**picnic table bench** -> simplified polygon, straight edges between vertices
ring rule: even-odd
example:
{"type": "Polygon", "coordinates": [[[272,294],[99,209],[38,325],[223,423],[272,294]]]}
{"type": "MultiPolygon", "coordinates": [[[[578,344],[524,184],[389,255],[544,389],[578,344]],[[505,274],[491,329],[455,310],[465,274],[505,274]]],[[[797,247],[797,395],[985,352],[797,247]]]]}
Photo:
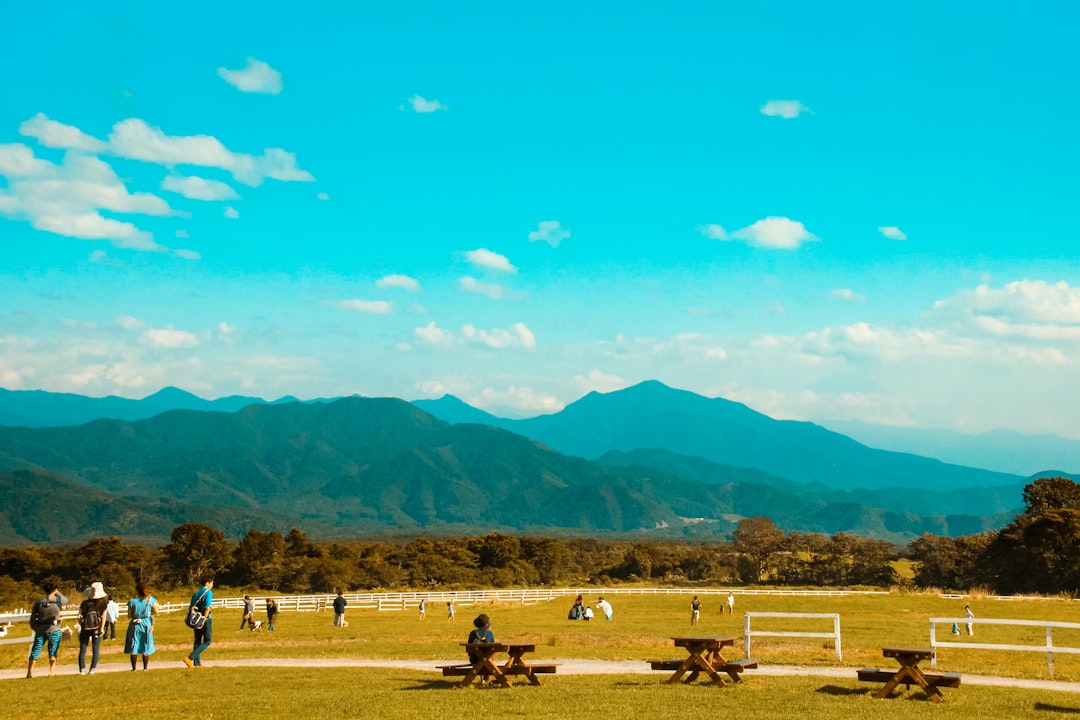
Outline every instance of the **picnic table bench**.
{"type": "Polygon", "coordinates": [[[466,687],[478,678],[489,677],[503,687],[512,687],[508,676],[525,676],[531,685],[541,685],[540,681],[535,675],[556,673],[558,665],[554,663],[530,663],[525,660],[524,655],[535,651],[535,644],[525,643],[464,643],[463,645],[471,656],[477,657],[477,662],[438,666],[444,676],[464,676],[459,687],[466,687]],[[509,658],[504,664],[498,665],[493,658],[498,653],[507,653],[509,658]]]}
{"type": "Polygon", "coordinates": [[[882,648],[883,657],[895,658],[900,666],[898,670],[891,670],[868,667],[857,670],[857,676],[860,681],[885,683],[874,695],[878,698],[885,698],[902,682],[908,690],[912,684],[918,685],[933,702],[942,702],[944,698],[940,691],[942,687],[955,688],[960,686],[961,678],[960,673],[925,673],[918,666],[919,662],[934,658],[934,650],[927,648],[882,648]]]}
{"type": "Polygon", "coordinates": [[[735,637],[680,637],[672,638],[674,645],[686,649],[689,657],[682,659],[656,659],[648,661],[653,670],[673,671],[666,683],[673,684],[681,681],[688,683],[695,681],[702,672],[708,675],[716,686],[723,686],[728,684],[720,673],[726,673],[732,682],[740,682],[741,673],[747,669],[758,668],[758,661],[753,659],[729,661],[724,658],[721,652],[722,648],[735,645],[735,637]]]}

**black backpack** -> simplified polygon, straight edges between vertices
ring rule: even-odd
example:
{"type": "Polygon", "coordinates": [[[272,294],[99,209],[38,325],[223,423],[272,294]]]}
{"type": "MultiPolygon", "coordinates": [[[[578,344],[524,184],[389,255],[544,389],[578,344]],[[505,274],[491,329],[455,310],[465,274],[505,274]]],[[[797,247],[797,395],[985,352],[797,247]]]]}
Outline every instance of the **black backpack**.
{"type": "Polygon", "coordinates": [[[32,609],[29,622],[32,629],[40,633],[49,632],[55,625],[59,624],[61,617],[61,609],[58,603],[53,601],[49,598],[41,598],[35,602],[32,609]]]}
{"type": "Polygon", "coordinates": [[[97,603],[93,603],[85,610],[80,619],[80,624],[83,631],[92,630],[98,630],[101,626],[101,616],[97,607],[97,603]]]}
{"type": "Polygon", "coordinates": [[[568,617],[569,620],[580,620],[580,611],[579,606],[576,604],[572,606],[569,612],[568,617]]]}

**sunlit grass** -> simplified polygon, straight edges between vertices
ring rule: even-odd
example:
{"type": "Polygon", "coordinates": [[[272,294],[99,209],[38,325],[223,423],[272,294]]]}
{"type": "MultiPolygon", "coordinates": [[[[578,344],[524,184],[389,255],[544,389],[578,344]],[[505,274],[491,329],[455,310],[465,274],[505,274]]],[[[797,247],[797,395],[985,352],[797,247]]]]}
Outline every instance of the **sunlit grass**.
{"type": "Polygon", "coordinates": [[[887,717],[899,720],[926,718],[928,712],[941,719],[1018,718],[1080,712],[1080,695],[1008,688],[967,687],[946,691],[946,703],[933,706],[920,691],[902,692],[886,700],[872,698],[873,687],[853,680],[753,677],[737,686],[717,688],[702,684],[668,686],[650,675],[550,676],[541,687],[459,689],[434,673],[382,669],[210,668],[192,672],[179,667],[175,672],[115,673],[91,677],[69,676],[30,681],[11,681],[19,692],[7,692],[3,716],[47,720],[81,717],[111,718],[138,715],[161,720],[251,720],[255,718],[391,718],[395,720],[426,720],[510,717],[642,720],[696,718],[718,713],[746,720],[788,720],[792,718],[826,718],[840,720],[887,717]]]}
{"type": "MultiPolygon", "coordinates": [[[[473,617],[481,611],[490,615],[497,640],[536,642],[536,659],[575,658],[613,660],[635,660],[674,656],[670,637],[693,633],[737,636],[740,644],[733,654],[741,657],[744,611],[840,613],[844,661],[838,662],[830,642],[822,639],[755,638],[751,654],[765,664],[835,666],[892,665],[880,657],[882,646],[928,646],[929,618],[961,615],[964,601],[917,594],[895,594],[887,596],[819,597],[737,596],[735,616],[720,613],[721,598],[709,596],[699,625],[690,630],[689,595],[609,596],[615,608],[615,621],[570,622],[565,619],[570,599],[527,605],[509,603],[459,606],[457,620],[450,624],[435,603],[429,607],[428,619],[419,623],[414,612],[349,609],[347,628],[332,628],[332,613],[281,612],[277,632],[238,633],[240,610],[215,610],[214,643],[203,658],[208,665],[217,660],[257,657],[445,660],[459,658],[473,617]]],[[[1044,679],[1048,677],[1045,653],[944,649],[939,652],[939,668],[948,671],[1044,679]]],[[[978,616],[1080,622],[1080,605],[1063,599],[1007,601],[981,599],[973,606],[978,616]]],[[[183,624],[180,613],[160,617],[156,636],[158,649],[150,664],[175,664],[190,650],[191,632],[183,624]]],[[[1037,644],[1044,642],[1044,629],[976,625],[976,641],[1037,644]]],[[[815,620],[797,627],[797,621],[764,618],[755,627],[776,630],[831,630],[830,621],[815,620]]],[[[1080,681],[1080,656],[1059,653],[1055,657],[1055,679],[1080,681]]],[[[0,645],[0,668],[25,668],[27,645],[0,645]]],[[[103,643],[103,662],[126,662],[120,638],[103,643]]],[[[1054,631],[1056,645],[1080,647],[1080,632],[1054,631]]],[[[76,640],[63,645],[60,664],[74,664],[78,646],[76,640]]],[[[947,627],[938,627],[938,640],[951,639],[947,627]]],[[[24,626],[12,629],[12,634],[29,632],[24,626]]],[[[122,619],[117,628],[121,634],[126,622],[122,619]]]]}

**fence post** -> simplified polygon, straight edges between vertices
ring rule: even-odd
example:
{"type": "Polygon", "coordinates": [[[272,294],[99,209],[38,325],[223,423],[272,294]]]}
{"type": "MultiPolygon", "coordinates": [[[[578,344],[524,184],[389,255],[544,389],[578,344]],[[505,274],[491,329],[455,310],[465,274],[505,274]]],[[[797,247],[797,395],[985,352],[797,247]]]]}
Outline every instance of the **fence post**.
{"type": "Polygon", "coordinates": [[[1054,674],[1053,658],[1053,654],[1052,650],[1053,646],[1052,635],[1052,626],[1046,626],[1046,642],[1048,649],[1048,669],[1050,678],[1053,678],[1054,674]]]}
{"type": "Polygon", "coordinates": [[[931,657],[931,667],[936,668],[937,661],[936,654],[936,625],[932,618],[930,621],[930,648],[932,652],[931,657]]]}
{"type": "Polygon", "coordinates": [[[838,661],[842,661],[841,639],[840,628],[840,617],[837,613],[834,618],[835,648],[838,661]]]}
{"type": "Polygon", "coordinates": [[[751,619],[749,613],[744,613],[744,632],[745,658],[751,658],[751,630],[750,625],[751,619]]]}

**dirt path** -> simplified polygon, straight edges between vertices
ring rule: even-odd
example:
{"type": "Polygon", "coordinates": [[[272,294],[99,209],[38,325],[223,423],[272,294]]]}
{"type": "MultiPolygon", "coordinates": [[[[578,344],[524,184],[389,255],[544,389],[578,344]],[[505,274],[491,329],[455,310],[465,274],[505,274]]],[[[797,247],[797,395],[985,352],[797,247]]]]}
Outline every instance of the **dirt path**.
{"type": "MultiPolygon", "coordinates": [[[[436,666],[459,662],[461,658],[439,661],[358,659],[342,658],[258,658],[223,660],[213,660],[212,651],[208,651],[206,667],[311,667],[394,668],[422,672],[436,672],[436,666]]],[[[609,661],[574,659],[554,660],[559,664],[559,675],[584,675],[607,674],[617,675],[640,674],[660,677],[643,660],[609,661]]],[[[1080,693],[1080,682],[1022,679],[964,674],[963,684],[1049,690],[1063,692],[1080,693]]],[[[856,667],[811,667],[780,665],[767,665],[748,672],[748,676],[799,676],[833,678],[851,680],[855,678],[856,667]]],[[[150,671],[177,671],[185,668],[180,660],[156,661],[151,658],[150,671]]],[[[97,669],[97,673],[131,672],[128,663],[101,663],[97,669]]],[[[60,675],[77,675],[77,665],[73,659],[65,662],[63,658],[56,671],[60,675]]],[[[0,680],[24,678],[24,670],[0,670],[0,680]]],[[[47,675],[47,662],[40,662],[35,674],[41,678],[47,675]]]]}

